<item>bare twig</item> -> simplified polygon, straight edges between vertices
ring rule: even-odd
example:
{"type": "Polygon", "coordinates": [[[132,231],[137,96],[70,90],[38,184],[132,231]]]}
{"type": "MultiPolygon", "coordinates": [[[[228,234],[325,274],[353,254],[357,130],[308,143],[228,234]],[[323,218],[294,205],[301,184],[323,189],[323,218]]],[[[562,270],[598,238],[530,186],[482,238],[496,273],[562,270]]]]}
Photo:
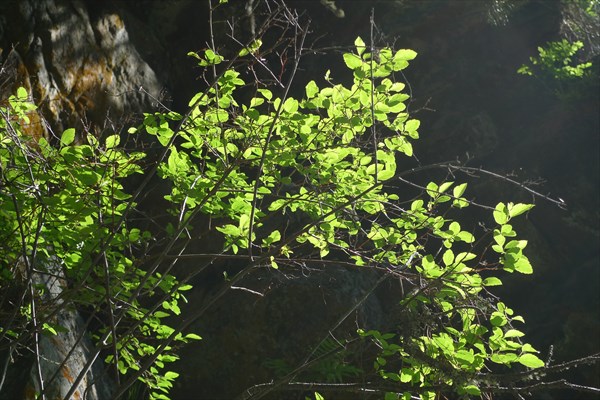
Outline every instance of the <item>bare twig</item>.
{"type": "Polygon", "coordinates": [[[302,29],[297,18],[297,15],[293,15],[288,9],[287,14],[290,21],[296,30],[295,38],[299,34],[296,32],[300,29],[301,33],[299,43],[296,44],[296,49],[294,64],[290,77],[287,83],[279,105],[273,118],[263,146],[257,173],[254,184],[251,210],[250,215],[250,222],[248,238],[248,252],[251,259],[253,258],[252,247],[252,239],[258,189],[268,147],[272,136],[275,130],[276,124],[281,114],[286,99],[298,68],[303,52],[304,43],[308,30],[309,20],[305,29],[302,29]]]}

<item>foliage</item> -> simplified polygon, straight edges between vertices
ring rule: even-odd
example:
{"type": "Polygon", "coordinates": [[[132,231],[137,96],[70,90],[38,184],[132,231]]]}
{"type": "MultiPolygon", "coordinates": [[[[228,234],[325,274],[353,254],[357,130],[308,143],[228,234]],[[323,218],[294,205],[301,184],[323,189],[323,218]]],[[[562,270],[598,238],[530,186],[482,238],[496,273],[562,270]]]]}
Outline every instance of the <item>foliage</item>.
{"type": "MultiPolygon", "coordinates": [[[[527,242],[515,239],[516,233],[508,221],[533,207],[525,204],[498,204],[493,213],[497,226],[493,232],[493,249],[499,260],[486,268],[486,278],[482,277],[476,254],[471,252],[475,237],[455,220],[445,217],[445,207],[460,209],[470,204],[463,196],[467,185],[453,182],[431,183],[426,187],[426,198],[413,200],[405,210],[397,203],[398,195],[387,191],[384,182],[392,181],[396,173],[396,156],[412,156],[411,141],[418,138],[419,121],[410,118],[406,112],[404,84],[392,79],[393,73],[405,69],[417,53],[410,50],[379,49],[377,60],[365,50],[365,43],[358,37],[355,52],[343,54],[344,63],[353,73],[353,84],[349,87],[334,83],[328,75],[325,88],[312,81],[306,85],[304,99],[278,98],[269,89],[257,88],[249,104],[237,104],[235,91],[246,84],[235,70],[224,70],[207,94],[198,94],[190,101],[191,113],[178,130],[171,128],[172,116],[164,113],[147,114],[143,125],[130,133],[153,135],[168,151],[168,161],[160,166],[160,175],[174,184],[166,199],[182,204],[182,220],[192,221],[197,213],[205,213],[221,222],[214,228],[224,236],[224,251],[236,254],[247,252],[256,264],[280,268],[293,264],[294,256],[318,261],[334,254],[336,260],[351,262],[362,268],[381,268],[409,280],[418,277],[421,283],[401,304],[408,312],[435,315],[437,322],[428,321],[390,342],[395,335],[375,331],[361,332],[364,337],[373,339],[381,349],[375,367],[382,378],[425,388],[442,385],[461,394],[480,394],[475,378],[484,368],[517,363],[530,368],[544,366],[532,346],[519,340],[524,334],[512,325],[523,320],[501,302],[493,302],[481,295],[485,287],[502,284],[490,271],[532,273],[531,265],[522,252],[527,242]],[[272,222],[284,216],[293,221],[308,221],[293,227],[272,222]],[[388,128],[378,141],[372,130],[376,124],[388,128]],[[443,247],[432,254],[428,250],[435,239],[443,247]]],[[[197,57],[201,66],[223,62],[210,49],[197,57]]],[[[436,392],[432,389],[424,398],[436,392]]]]}
{"type": "MultiPolygon", "coordinates": [[[[325,260],[403,280],[407,287],[396,312],[406,324],[388,330],[358,330],[358,335],[373,346],[373,365],[387,398],[436,398],[439,393],[478,396],[504,382],[495,373],[511,366],[524,369],[518,379],[536,378],[528,370],[545,366],[534,347],[523,340],[522,318],[487,291],[501,284],[502,273],[532,274],[532,266],[523,252],[528,242],[517,239],[511,220],[533,208],[528,204],[499,203],[491,209],[494,226],[479,237],[456,219],[471,203],[464,195],[468,184],[450,180],[431,182],[423,187],[407,181],[397,170],[397,158],[413,156],[412,142],[419,138],[420,122],[408,116],[406,86],[395,77],[417,56],[413,50],[381,48],[373,55],[360,37],[355,40],[355,52],[343,54],[344,63],[352,73],[351,85],[337,84],[328,72],[323,82],[309,81],[301,100],[288,96],[289,84],[281,96],[256,82],[248,83],[214,48],[194,55],[200,66],[215,72],[213,85],[190,100],[188,114],[165,111],[144,114],[144,122],[128,131],[162,149],[148,176],[156,172],[169,189],[166,195],[170,223],[160,239],[134,225],[137,192],[129,195],[123,186],[124,179],[140,172],[144,151],[124,152],[117,134],[101,140],[88,136],[86,144],[76,144],[74,130],[64,131],[56,148],[43,139],[34,144],[20,132],[32,108],[22,88],[2,110],[3,121],[0,126],[2,287],[11,286],[20,259],[56,258],[71,287],[86,290],[64,290],[72,306],[105,313],[95,334],[99,354],[104,345],[113,350],[104,358],[125,377],[115,396],[139,379],[150,388],[152,398],[166,398],[176,373],[164,370],[164,364],[178,359],[175,344],[200,338],[196,334],[182,334],[225,291],[259,268],[294,269],[298,262],[322,265],[325,260]],[[222,245],[222,251],[207,256],[205,266],[224,256],[245,260],[247,266],[229,278],[213,300],[186,314],[177,328],[167,325],[163,319],[181,313],[180,304],[189,279],[205,267],[178,281],[169,271],[181,255],[185,255],[191,237],[205,231],[222,245]],[[418,195],[400,199],[401,183],[420,189],[418,195]],[[240,101],[250,92],[250,101],[240,101]]],[[[32,287],[32,274],[41,273],[30,267],[22,281],[35,291],[21,306],[22,319],[2,322],[3,339],[30,347],[28,326],[47,320],[45,313],[30,314],[39,287],[32,287]]],[[[340,358],[320,370],[334,382],[350,378],[359,368],[341,364],[340,358]]],[[[235,54],[253,60],[261,49],[258,39],[235,54]]],[[[314,366],[327,342],[323,341],[297,371],[314,366]]],[[[302,49],[302,40],[296,50],[296,68],[302,49]]]]}
{"type": "MultiPolygon", "coordinates": [[[[145,156],[142,152],[126,153],[119,147],[119,135],[111,135],[101,142],[89,135],[87,144],[74,144],[75,131],[69,128],[61,136],[58,147],[53,147],[43,138],[36,143],[22,133],[23,125],[30,122],[27,113],[36,109],[28,100],[25,89],[19,88],[16,96],[11,96],[6,107],[0,108],[0,237],[0,284],[4,290],[15,287],[29,287],[31,294],[18,308],[19,317],[2,319],[3,346],[7,341],[25,348],[31,346],[31,324],[43,324],[45,335],[58,335],[62,328],[54,323],[53,315],[66,305],[43,301],[42,293],[50,289],[35,284],[35,274],[62,274],[73,289],[64,288],[68,304],[83,310],[99,310],[108,315],[95,333],[95,340],[111,350],[104,361],[116,367],[121,374],[137,369],[141,359],[154,352],[158,343],[174,331],[162,319],[179,313],[178,302],[184,298],[182,292],[192,287],[177,286],[177,280],[171,275],[143,271],[136,255],[152,238],[150,233],[134,227],[127,217],[130,210],[135,204],[120,182],[133,174],[142,172],[138,162],[145,156]],[[143,306],[145,299],[160,293],[169,294],[161,309],[149,310],[143,306]],[[55,270],[45,266],[54,264],[56,259],[58,264],[55,270]],[[28,266],[24,272],[17,267],[24,263],[28,266]]],[[[153,399],[164,398],[177,374],[164,369],[164,365],[180,358],[171,348],[167,348],[139,378],[149,387],[153,399]]],[[[183,343],[198,337],[179,334],[174,340],[183,343]]]]}
{"type": "Polygon", "coordinates": [[[583,77],[588,69],[592,66],[592,62],[588,62],[576,64],[573,59],[577,52],[583,48],[583,44],[581,41],[569,42],[566,38],[559,41],[549,42],[543,47],[538,47],[539,57],[530,57],[531,66],[527,65],[522,65],[517,72],[524,75],[535,76],[542,78],[550,77],[557,80],[566,80],[583,77]]]}
{"type": "Polygon", "coordinates": [[[600,9],[600,1],[598,0],[574,0],[574,3],[588,15],[591,17],[598,17],[598,13],[600,9]]]}

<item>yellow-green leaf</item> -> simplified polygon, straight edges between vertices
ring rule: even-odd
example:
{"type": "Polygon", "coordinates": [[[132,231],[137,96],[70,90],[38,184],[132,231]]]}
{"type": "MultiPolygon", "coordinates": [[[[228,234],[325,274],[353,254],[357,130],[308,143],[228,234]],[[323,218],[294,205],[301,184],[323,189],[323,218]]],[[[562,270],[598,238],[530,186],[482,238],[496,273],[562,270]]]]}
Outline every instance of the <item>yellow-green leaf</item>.
{"type": "Polygon", "coordinates": [[[70,128],[66,130],[65,130],[61,136],[60,143],[61,141],[61,145],[66,146],[70,145],[74,141],[75,135],[75,130],[74,128],[70,128]]]}
{"type": "Polygon", "coordinates": [[[362,61],[360,57],[355,54],[347,53],[343,55],[344,61],[348,67],[348,68],[353,69],[353,70],[358,68],[362,65],[362,61]]]}
{"type": "Polygon", "coordinates": [[[518,362],[527,367],[532,368],[539,368],[545,366],[544,362],[535,355],[530,353],[525,353],[518,357],[518,362]]]}

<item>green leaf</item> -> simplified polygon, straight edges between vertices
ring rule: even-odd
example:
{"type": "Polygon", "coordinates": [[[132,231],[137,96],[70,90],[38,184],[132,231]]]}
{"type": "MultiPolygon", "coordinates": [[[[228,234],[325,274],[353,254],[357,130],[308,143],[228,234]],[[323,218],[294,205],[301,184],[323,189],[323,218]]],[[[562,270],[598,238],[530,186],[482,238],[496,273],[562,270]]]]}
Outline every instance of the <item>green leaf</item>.
{"type": "Polygon", "coordinates": [[[453,196],[457,198],[461,197],[464,193],[467,187],[467,183],[463,183],[453,188],[453,196]]]}
{"type": "Polygon", "coordinates": [[[499,203],[495,208],[493,215],[494,219],[498,224],[502,225],[507,223],[509,219],[509,214],[507,206],[503,203],[499,203]]]}
{"type": "Polygon", "coordinates": [[[65,130],[61,136],[61,137],[60,141],[62,146],[67,146],[73,143],[73,142],[75,138],[75,130],[74,128],[70,128],[65,130]]]}
{"type": "Polygon", "coordinates": [[[412,60],[416,58],[417,54],[414,50],[408,49],[399,49],[394,55],[393,59],[394,61],[399,60],[412,60]]]}
{"type": "Polygon", "coordinates": [[[500,286],[502,285],[502,281],[498,278],[494,277],[489,277],[483,280],[483,285],[486,286],[500,286]]]}
{"type": "Polygon", "coordinates": [[[279,267],[276,261],[275,262],[275,258],[274,256],[270,256],[271,267],[274,269],[278,269],[279,267]]]}
{"type": "Polygon", "coordinates": [[[464,262],[472,260],[476,258],[477,256],[476,254],[468,252],[461,252],[456,256],[456,260],[459,262],[464,262]]]}
{"type": "Polygon", "coordinates": [[[267,89],[261,88],[256,91],[261,94],[265,99],[270,100],[273,98],[273,95],[271,91],[267,89]]]}
{"type": "Polygon", "coordinates": [[[427,194],[431,197],[434,198],[438,197],[438,186],[436,183],[432,182],[430,182],[426,187],[427,194]]]}
{"type": "Polygon", "coordinates": [[[509,203],[508,205],[508,209],[509,215],[511,218],[522,214],[533,208],[535,206],[532,204],[524,204],[520,203],[516,204],[509,203]]]}
{"type": "Polygon", "coordinates": [[[535,355],[531,353],[525,353],[518,357],[518,362],[527,367],[532,368],[538,368],[542,367],[546,364],[545,363],[535,355]]]}
{"type": "Polygon", "coordinates": [[[247,47],[243,48],[239,53],[239,56],[242,57],[247,55],[256,53],[262,45],[262,40],[258,39],[257,39],[247,47]]]}
{"type": "Polygon", "coordinates": [[[511,363],[516,361],[518,357],[516,354],[512,353],[494,353],[490,358],[491,361],[499,364],[503,364],[507,365],[511,363]]]}
{"type": "Polygon", "coordinates": [[[283,104],[283,110],[291,114],[296,112],[298,109],[299,104],[297,100],[293,98],[288,98],[283,104]]]}
{"type": "MultiPolygon", "coordinates": [[[[522,352],[532,352],[537,353],[538,351],[529,344],[527,343],[526,343],[522,346],[521,351],[522,352]]],[[[517,318],[513,318],[513,322],[515,319],[517,318]]]]}
{"type": "Polygon", "coordinates": [[[307,99],[311,99],[315,97],[319,90],[319,89],[317,85],[314,80],[311,80],[306,86],[305,90],[306,92],[307,99]]]}
{"type": "Polygon", "coordinates": [[[196,340],[200,340],[202,339],[201,336],[198,335],[193,333],[189,333],[185,335],[186,340],[187,339],[196,340]]]}
{"type": "Polygon", "coordinates": [[[418,129],[420,125],[420,121],[418,120],[413,119],[406,121],[406,122],[404,126],[404,130],[409,133],[416,131],[418,129]]]}
{"type": "Polygon", "coordinates": [[[532,274],[533,272],[533,268],[529,261],[527,257],[523,255],[513,264],[515,270],[518,272],[525,274],[532,274]]]}
{"type": "Polygon", "coordinates": [[[473,243],[475,239],[475,238],[470,232],[464,231],[460,231],[456,236],[458,239],[466,243],[473,243]]]}
{"type": "Polygon", "coordinates": [[[345,63],[348,67],[349,68],[353,70],[358,68],[362,66],[363,61],[361,59],[358,55],[349,53],[344,53],[343,58],[345,63]]]}
{"type": "Polygon", "coordinates": [[[524,333],[518,330],[514,329],[508,329],[504,334],[504,336],[505,338],[520,337],[524,336],[524,333]]]}
{"type": "Polygon", "coordinates": [[[508,322],[505,316],[501,313],[496,311],[491,314],[490,323],[494,326],[503,326],[508,322]]]}
{"type": "Polygon", "coordinates": [[[269,236],[263,239],[263,244],[264,246],[268,246],[280,240],[281,239],[281,235],[278,229],[270,233],[269,236]]]}
{"type": "Polygon", "coordinates": [[[455,182],[443,182],[439,187],[438,191],[439,193],[443,193],[447,191],[453,184],[455,182]]]}
{"type": "Polygon", "coordinates": [[[443,257],[443,261],[446,266],[451,266],[454,261],[454,254],[451,249],[447,249],[444,253],[442,259],[443,257]]]}
{"type": "Polygon", "coordinates": [[[355,46],[356,46],[357,52],[359,56],[363,54],[366,48],[366,46],[364,42],[360,36],[358,36],[354,42],[355,46]]]}
{"type": "Polygon", "coordinates": [[[402,368],[400,374],[400,381],[403,383],[407,383],[412,381],[413,377],[413,370],[408,368],[402,368]]]}
{"type": "Polygon", "coordinates": [[[108,136],[105,141],[105,145],[106,149],[111,149],[119,145],[120,141],[120,136],[117,134],[109,136],[108,136]]]}
{"type": "Polygon", "coordinates": [[[217,230],[227,235],[236,236],[240,236],[240,229],[236,226],[231,224],[227,224],[222,227],[216,227],[217,230]]]}
{"type": "Polygon", "coordinates": [[[481,394],[481,390],[475,385],[467,385],[461,388],[467,394],[475,396],[480,396],[481,394]]]}
{"type": "Polygon", "coordinates": [[[171,316],[169,315],[171,314],[161,311],[155,311],[153,314],[154,317],[159,318],[163,318],[171,316]]]}
{"type": "Polygon", "coordinates": [[[17,90],[17,97],[21,100],[26,100],[28,96],[27,90],[23,87],[19,87],[17,90]]]}

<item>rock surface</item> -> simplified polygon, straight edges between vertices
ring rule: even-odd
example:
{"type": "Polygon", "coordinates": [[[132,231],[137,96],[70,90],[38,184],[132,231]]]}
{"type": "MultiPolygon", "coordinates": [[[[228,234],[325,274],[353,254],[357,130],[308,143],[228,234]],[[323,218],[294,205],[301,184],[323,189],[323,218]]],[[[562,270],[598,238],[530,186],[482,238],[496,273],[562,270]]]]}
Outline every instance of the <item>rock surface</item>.
{"type": "Polygon", "coordinates": [[[153,98],[159,98],[162,87],[155,73],[141,57],[131,41],[122,16],[108,7],[97,13],[91,13],[87,2],[72,0],[23,0],[5,2],[0,9],[4,17],[0,42],[3,56],[17,72],[13,83],[4,89],[4,96],[19,86],[24,86],[32,96],[47,124],[38,122],[36,136],[58,136],[68,127],[87,128],[102,128],[111,120],[115,121],[129,113],[139,113],[150,108],[153,98]]]}

